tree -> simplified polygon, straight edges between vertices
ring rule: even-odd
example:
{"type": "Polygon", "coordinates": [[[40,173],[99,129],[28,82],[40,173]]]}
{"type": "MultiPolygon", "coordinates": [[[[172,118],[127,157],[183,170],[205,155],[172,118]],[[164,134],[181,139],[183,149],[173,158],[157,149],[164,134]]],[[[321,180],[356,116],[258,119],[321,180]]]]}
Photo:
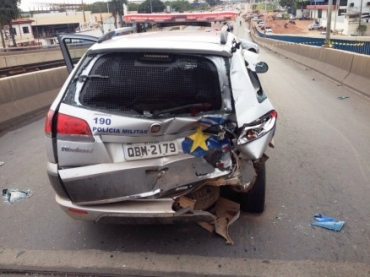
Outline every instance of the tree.
{"type": "Polygon", "coordinates": [[[138,13],[155,13],[162,12],[165,10],[165,6],[164,3],[159,0],[147,0],[140,4],[140,5],[138,9],[138,13]]]}
{"type": "Polygon", "coordinates": [[[127,0],[111,0],[108,4],[112,15],[114,18],[114,25],[116,29],[117,27],[117,14],[119,18],[119,23],[120,27],[123,27],[123,20],[122,18],[124,14],[123,8],[123,4],[127,4],[127,0]]]}
{"type": "Polygon", "coordinates": [[[2,42],[4,48],[5,48],[5,44],[2,29],[3,31],[4,25],[8,25],[9,27],[9,34],[14,46],[16,46],[16,44],[14,34],[15,36],[14,31],[12,27],[12,20],[18,18],[20,11],[18,8],[18,4],[20,4],[21,0],[1,0],[0,5],[0,26],[2,42]]]}
{"type": "Polygon", "coordinates": [[[128,6],[128,10],[131,11],[138,11],[139,4],[135,3],[129,3],[128,6]]]}
{"type": "Polygon", "coordinates": [[[299,0],[279,0],[279,5],[282,7],[290,8],[295,9],[303,9],[305,6],[310,5],[311,1],[307,0],[303,1],[299,0]]]}
{"type": "Polygon", "coordinates": [[[99,2],[95,2],[92,4],[88,4],[84,5],[84,10],[89,11],[91,11],[93,13],[97,13],[108,12],[107,9],[107,3],[105,2],[101,2],[101,1],[99,2]]]}
{"type": "Polygon", "coordinates": [[[365,33],[367,29],[367,26],[365,25],[360,24],[357,28],[356,30],[360,36],[363,36],[365,33]]]}
{"type": "Polygon", "coordinates": [[[221,0],[205,0],[205,2],[211,6],[215,6],[220,4],[221,2],[221,0]]]}
{"type": "Polygon", "coordinates": [[[182,0],[179,0],[175,1],[169,1],[165,2],[165,6],[171,6],[171,8],[178,12],[182,12],[193,9],[193,6],[187,1],[182,0]]]}

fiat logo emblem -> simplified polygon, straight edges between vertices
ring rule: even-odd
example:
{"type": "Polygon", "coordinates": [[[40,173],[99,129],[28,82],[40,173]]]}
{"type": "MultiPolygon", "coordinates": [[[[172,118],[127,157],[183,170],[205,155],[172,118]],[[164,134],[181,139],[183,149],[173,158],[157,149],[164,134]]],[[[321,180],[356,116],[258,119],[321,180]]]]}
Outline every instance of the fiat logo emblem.
{"type": "Polygon", "coordinates": [[[156,133],[160,132],[161,128],[161,125],[159,123],[155,123],[151,125],[150,128],[150,132],[152,133],[156,133]]]}

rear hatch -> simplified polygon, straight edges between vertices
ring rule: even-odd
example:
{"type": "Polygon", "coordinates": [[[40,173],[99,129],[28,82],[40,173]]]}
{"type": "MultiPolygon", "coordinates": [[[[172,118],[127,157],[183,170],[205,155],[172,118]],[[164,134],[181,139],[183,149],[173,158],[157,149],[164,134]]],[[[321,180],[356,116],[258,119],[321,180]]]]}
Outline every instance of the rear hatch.
{"type": "Polygon", "coordinates": [[[229,172],[218,170],[203,158],[204,152],[216,144],[218,148],[228,145],[227,141],[214,140],[211,144],[212,136],[206,136],[198,129],[214,123],[233,119],[225,57],[157,53],[114,53],[87,55],[79,66],[69,84],[54,120],[57,135],[56,150],[60,177],[72,201],[81,204],[100,204],[138,198],[158,197],[178,195],[193,188],[199,181],[224,175],[229,172]]]}

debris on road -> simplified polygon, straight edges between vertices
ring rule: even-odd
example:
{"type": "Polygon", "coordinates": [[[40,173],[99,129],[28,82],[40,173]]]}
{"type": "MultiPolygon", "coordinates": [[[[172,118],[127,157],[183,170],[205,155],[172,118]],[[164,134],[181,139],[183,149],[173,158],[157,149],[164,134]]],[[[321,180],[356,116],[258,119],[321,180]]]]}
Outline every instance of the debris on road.
{"type": "Polygon", "coordinates": [[[231,238],[228,232],[229,226],[233,223],[239,218],[240,214],[240,204],[237,203],[222,197],[220,197],[217,201],[214,207],[210,212],[214,214],[217,218],[213,224],[205,222],[197,223],[202,227],[210,232],[215,232],[221,236],[226,239],[226,244],[234,245],[234,241],[231,238]]]}
{"type": "Polygon", "coordinates": [[[6,162],[0,161],[0,166],[4,165],[5,163],[6,162]]]}
{"type": "Polygon", "coordinates": [[[351,97],[346,96],[342,96],[337,98],[340,100],[344,100],[349,98],[351,97]]]}
{"type": "Polygon", "coordinates": [[[9,189],[3,189],[2,193],[4,202],[6,203],[10,203],[11,204],[19,200],[21,200],[29,197],[32,195],[31,190],[27,190],[9,189]]]}
{"type": "Polygon", "coordinates": [[[337,221],[336,219],[326,216],[319,214],[315,214],[314,217],[316,221],[310,223],[311,226],[316,226],[339,232],[343,227],[345,223],[344,221],[337,221]]]}

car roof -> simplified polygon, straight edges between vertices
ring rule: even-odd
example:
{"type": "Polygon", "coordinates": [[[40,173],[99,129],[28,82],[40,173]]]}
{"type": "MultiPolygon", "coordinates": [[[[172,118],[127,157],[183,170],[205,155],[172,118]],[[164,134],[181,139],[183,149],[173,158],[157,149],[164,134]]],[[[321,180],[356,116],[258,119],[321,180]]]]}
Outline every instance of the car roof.
{"type": "Polygon", "coordinates": [[[125,51],[136,51],[140,52],[144,51],[153,52],[164,51],[174,53],[179,53],[183,52],[190,53],[211,54],[231,57],[231,42],[234,37],[231,33],[228,33],[227,44],[222,44],[220,39],[221,31],[217,30],[211,30],[210,28],[206,28],[195,30],[190,28],[190,30],[164,31],[159,31],[133,34],[115,37],[93,45],[87,53],[93,53],[125,51]]]}

